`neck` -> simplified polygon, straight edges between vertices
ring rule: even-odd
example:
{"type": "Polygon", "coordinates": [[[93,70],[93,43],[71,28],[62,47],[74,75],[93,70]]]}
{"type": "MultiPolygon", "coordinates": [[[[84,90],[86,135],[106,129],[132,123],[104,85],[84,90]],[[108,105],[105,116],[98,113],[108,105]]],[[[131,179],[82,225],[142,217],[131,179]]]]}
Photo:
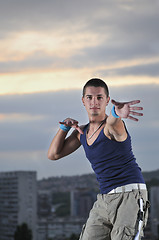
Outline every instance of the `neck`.
{"type": "Polygon", "coordinates": [[[97,132],[102,126],[105,122],[105,120],[107,116],[105,114],[105,117],[99,122],[98,120],[98,127],[97,125],[96,127],[97,123],[96,121],[96,126],[94,122],[93,121],[93,125],[90,121],[89,126],[87,132],[87,136],[89,132],[91,133],[92,131],[92,134],[86,139],[89,140],[97,133],[97,132]]]}
{"type": "Polygon", "coordinates": [[[100,124],[106,117],[107,115],[105,113],[101,116],[92,116],[92,114],[89,118],[89,123],[92,125],[100,124]]]}

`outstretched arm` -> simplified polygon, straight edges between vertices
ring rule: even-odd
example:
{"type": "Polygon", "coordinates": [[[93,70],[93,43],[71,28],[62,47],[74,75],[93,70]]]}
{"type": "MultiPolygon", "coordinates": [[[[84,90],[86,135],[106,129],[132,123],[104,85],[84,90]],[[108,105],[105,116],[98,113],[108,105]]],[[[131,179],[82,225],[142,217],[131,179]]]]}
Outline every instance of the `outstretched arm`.
{"type": "Polygon", "coordinates": [[[79,135],[83,133],[79,126],[78,125],[78,121],[74,120],[70,118],[67,118],[64,122],[60,122],[61,125],[66,127],[66,129],[64,130],[60,128],[55,136],[52,141],[49,148],[48,153],[48,158],[51,160],[57,160],[61,158],[70,154],[80,147],[81,144],[79,139],[79,135]],[[66,131],[67,127],[71,127],[76,128],[70,136],[66,138],[68,132],[67,129],[66,131]]]}
{"type": "Polygon", "coordinates": [[[126,131],[122,118],[126,118],[134,121],[138,121],[138,118],[136,117],[143,116],[143,113],[139,112],[137,112],[143,110],[143,108],[142,107],[134,106],[136,104],[140,103],[140,100],[135,100],[127,102],[118,102],[114,100],[111,101],[114,106],[114,110],[112,111],[111,112],[107,120],[107,125],[109,133],[113,135],[116,139],[117,140],[121,141],[125,140],[127,135],[126,131]]]}

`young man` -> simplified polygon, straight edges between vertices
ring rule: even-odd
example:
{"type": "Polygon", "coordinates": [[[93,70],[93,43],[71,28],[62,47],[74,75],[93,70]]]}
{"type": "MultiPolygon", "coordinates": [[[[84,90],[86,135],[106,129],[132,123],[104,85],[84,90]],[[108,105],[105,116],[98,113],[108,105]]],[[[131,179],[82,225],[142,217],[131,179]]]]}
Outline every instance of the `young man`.
{"type": "Polygon", "coordinates": [[[89,124],[78,127],[78,121],[67,117],[63,122],[60,122],[60,128],[53,140],[48,151],[48,158],[52,160],[57,160],[70,154],[83,145],[87,157],[91,164],[100,185],[100,194],[98,194],[97,199],[91,211],[88,219],[81,233],[80,240],[122,240],[140,239],[143,234],[143,227],[145,226],[147,218],[147,192],[145,183],[140,169],[137,164],[131,148],[131,139],[122,118],[127,118],[138,122],[138,117],[144,114],[137,112],[144,109],[141,107],[133,106],[141,102],[138,100],[122,103],[112,100],[113,107],[109,117],[106,113],[106,108],[110,100],[108,87],[103,80],[94,78],[88,81],[83,88],[83,94],[82,101],[88,114],[89,124]],[[71,127],[76,128],[68,138],[66,136],[71,127]]]}

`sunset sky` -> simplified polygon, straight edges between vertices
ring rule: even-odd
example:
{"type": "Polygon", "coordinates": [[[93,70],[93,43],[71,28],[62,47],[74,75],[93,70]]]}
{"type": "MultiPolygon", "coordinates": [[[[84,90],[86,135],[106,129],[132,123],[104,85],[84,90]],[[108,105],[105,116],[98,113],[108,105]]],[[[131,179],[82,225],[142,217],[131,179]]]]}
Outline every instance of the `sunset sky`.
{"type": "MultiPolygon", "coordinates": [[[[158,26],[159,18],[159,0],[86,0],[82,1],[70,0],[36,0],[32,1],[16,0],[0,1],[0,127],[1,131],[0,140],[0,171],[27,170],[36,170],[39,178],[51,176],[70,175],[89,173],[91,169],[81,148],[75,153],[57,162],[52,162],[47,159],[47,150],[51,140],[58,129],[58,122],[69,116],[79,120],[80,124],[87,123],[88,119],[81,102],[81,96],[82,88],[86,81],[94,77],[102,78],[110,88],[110,97],[123,102],[135,99],[141,99],[141,104],[144,108],[144,117],[137,123],[126,120],[127,126],[132,136],[134,151],[138,163],[144,171],[159,169],[158,151],[159,141],[159,115],[158,111],[159,95],[159,46],[158,42],[159,36],[158,26]]],[[[107,110],[109,115],[110,105],[107,110]]]]}

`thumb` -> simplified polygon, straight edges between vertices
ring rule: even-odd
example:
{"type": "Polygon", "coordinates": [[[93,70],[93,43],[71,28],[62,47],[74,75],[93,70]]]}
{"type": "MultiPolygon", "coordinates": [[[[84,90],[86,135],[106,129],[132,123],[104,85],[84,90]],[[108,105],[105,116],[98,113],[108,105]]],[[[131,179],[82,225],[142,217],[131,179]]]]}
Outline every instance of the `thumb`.
{"type": "Polygon", "coordinates": [[[119,104],[113,99],[112,98],[111,103],[116,106],[119,104]]]}
{"type": "Polygon", "coordinates": [[[83,132],[79,126],[78,125],[74,128],[81,134],[83,134],[83,132]]]}

